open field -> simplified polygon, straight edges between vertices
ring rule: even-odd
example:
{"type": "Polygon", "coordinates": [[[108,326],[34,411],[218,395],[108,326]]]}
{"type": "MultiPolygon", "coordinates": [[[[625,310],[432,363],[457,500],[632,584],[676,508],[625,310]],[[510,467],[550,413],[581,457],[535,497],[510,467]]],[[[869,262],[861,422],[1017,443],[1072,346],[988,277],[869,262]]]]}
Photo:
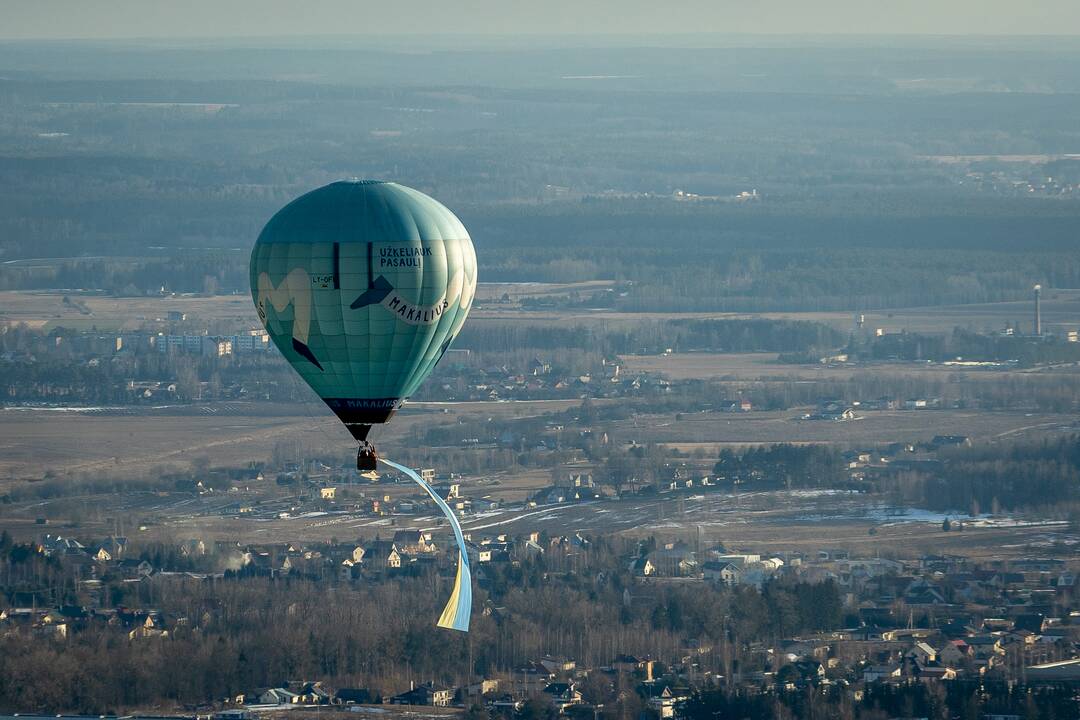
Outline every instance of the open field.
{"type": "Polygon", "coordinates": [[[928,441],[936,435],[968,435],[973,443],[992,442],[999,439],[1029,439],[1080,431],[1076,416],[1063,414],[977,412],[957,410],[859,411],[855,420],[839,422],[800,419],[809,408],[784,411],[740,413],[696,413],[641,416],[613,424],[609,430],[612,442],[663,443],[683,450],[767,443],[827,443],[849,446],[928,441]]]}
{"type": "MultiPolygon", "coordinates": [[[[47,471],[57,476],[103,473],[116,477],[142,476],[156,466],[188,467],[193,460],[206,457],[212,466],[240,466],[269,459],[277,443],[297,444],[314,452],[348,455],[354,447],[353,441],[329,412],[315,402],[294,406],[227,404],[157,409],[86,409],[10,408],[0,412],[0,480],[40,479],[47,471]]],[[[1028,439],[1078,431],[1077,419],[1070,415],[978,412],[957,410],[859,411],[859,419],[843,422],[800,420],[802,410],[769,412],[642,415],[612,424],[609,431],[614,442],[657,442],[690,452],[700,448],[709,453],[720,446],[788,442],[816,442],[849,445],[928,440],[939,434],[966,434],[979,443],[1005,438],[1028,439]]],[[[561,411],[579,404],[577,400],[471,403],[418,403],[399,414],[391,425],[379,430],[375,441],[388,452],[407,440],[414,426],[451,423],[468,416],[517,418],[561,411]]],[[[520,487],[506,499],[520,500],[524,492],[546,484],[539,482],[520,487]]]]}
{"type": "MultiPolygon", "coordinates": [[[[981,518],[963,533],[941,533],[941,517],[930,513],[899,515],[873,504],[881,499],[824,492],[731,494],[711,491],[698,495],[640,497],[614,501],[503,510],[465,517],[465,530],[478,533],[547,531],[552,534],[617,532],[750,546],[756,551],[815,550],[826,544],[865,554],[913,556],[927,551],[990,557],[1037,552],[1062,555],[1076,552],[1077,539],[1064,522],[1051,518],[1032,523],[981,518]]],[[[348,456],[354,442],[320,402],[290,405],[230,403],[168,408],[115,408],[81,409],[11,408],[0,411],[0,486],[25,488],[48,473],[78,483],[80,476],[144,477],[163,465],[185,469],[203,457],[213,466],[242,466],[253,460],[267,460],[280,443],[298,444],[311,451],[348,456]]],[[[314,512],[288,517],[296,500],[271,480],[232,492],[193,496],[160,483],[122,494],[79,492],[51,498],[33,492],[3,507],[3,525],[19,537],[37,537],[43,530],[34,520],[49,517],[48,531],[93,536],[113,531],[119,518],[130,532],[149,539],[218,538],[247,542],[384,536],[403,526],[448,529],[432,510],[415,516],[371,517],[344,511],[314,512]],[[255,505],[254,515],[241,517],[225,512],[239,503],[255,505]]],[[[653,414],[616,422],[606,428],[614,443],[655,442],[708,457],[724,446],[786,442],[859,446],[898,441],[917,442],[942,434],[965,434],[978,443],[1054,436],[1079,429],[1074,415],[950,410],[858,411],[859,419],[842,423],[800,420],[807,408],[776,412],[653,414]]],[[[846,379],[866,373],[940,380],[993,381],[1022,372],[1031,379],[1080,372],[1075,366],[1017,370],[980,370],[928,364],[808,366],[780,364],[775,354],[684,353],[667,356],[624,356],[624,371],[660,373],[674,379],[706,378],[779,383],[846,379]]],[[[187,312],[190,323],[229,322],[239,328],[258,324],[247,296],[143,298],[121,299],[79,294],[66,304],[61,293],[0,292],[0,322],[125,329],[161,323],[169,311],[187,312]]],[[[568,285],[494,284],[482,287],[475,323],[604,324],[700,317],[752,317],[733,314],[654,314],[601,311],[529,312],[512,307],[520,298],[596,291],[603,282],[568,285]],[[487,302],[508,294],[511,303],[487,302]]],[[[576,406],[581,400],[527,402],[413,403],[373,438],[388,457],[407,442],[415,428],[479,417],[505,418],[535,416],[576,406]]],[[[984,329],[1029,322],[1030,303],[1017,302],[866,313],[866,327],[946,333],[956,326],[984,329]]],[[[546,469],[467,478],[466,493],[519,503],[552,479],[546,469]]],[[[1047,291],[1042,310],[1046,324],[1080,324],[1080,291],[1047,291]]],[[[827,322],[846,332],[853,322],[850,313],[776,313],[766,316],[827,322]]],[[[348,485],[346,496],[416,494],[412,485],[348,485]]]]}
{"type": "MultiPolygon", "coordinates": [[[[196,458],[206,457],[212,466],[240,466],[269,459],[276,444],[283,441],[326,453],[355,454],[355,441],[323,404],[313,401],[307,404],[285,405],[231,403],[158,409],[122,408],[79,409],[11,408],[0,410],[0,482],[29,478],[39,479],[47,470],[61,476],[106,472],[113,477],[141,476],[156,466],[178,465],[185,468],[196,458]]],[[[581,403],[575,399],[531,402],[417,403],[406,407],[387,428],[376,430],[373,438],[389,451],[406,440],[414,426],[451,423],[470,416],[513,418],[560,411],[581,403]]]]}
{"type": "MultiPolygon", "coordinates": [[[[881,328],[889,332],[903,331],[933,333],[947,333],[958,327],[978,331],[1000,330],[1010,323],[1021,333],[1032,333],[1034,304],[1030,298],[1019,301],[902,308],[864,311],[864,327],[872,329],[881,328]]],[[[1080,325],[1080,289],[1048,289],[1043,291],[1041,307],[1044,330],[1053,332],[1060,327],[1075,329],[1080,325]]],[[[854,313],[807,313],[764,313],[760,317],[812,320],[828,323],[842,331],[848,331],[853,327],[854,313]]]]}
{"type": "MultiPolygon", "coordinates": [[[[191,320],[206,322],[234,322],[240,326],[258,326],[258,320],[250,297],[246,294],[207,296],[193,294],[158,297],[129,297],[119,298],[97,293],[46,291],[1,291],[0,296],[0,324],[24,323],[33,327],[51,327],[60,325],[77,329],[126,330],[164,322],[171,311],[186,313],[191,320]]],[[[476,294],[477,302],[497,301],[507,295],[513,304],[527,297],[546,297],[567,295],[571,292],[590,293],[611,286],[611,281],[592,281],[579,283],[479,283],[476,294]]]]}
{"type": "Polygon", "coordinates": [[[829,364],[790,364],[778,362],[778,353],[720,353],[693,352],[651,355],[620,355],[624,371],[658,373],[674,381],[687,379],[804,381],[845,380],[862,375],[884,375],[948,381],[999,381],[1009,374],[1022,374],[1025,378],[1052,377],[1065,373],[1080,374],[1080,363],[1066,364],[1028,369],[967,367],[940,363],[894,362],[829,364]]]}
{"type": "MultiPolygon", "coordinates": [[[[825,548],[841,548],[860,556],[915,557],[925,553],[945,553],[988,558],[1020,557],[1034,552],[1042,556],[1073,557],[1080,546],[1080,535],[1062,518],[947,515],[966,523],[964,532],[943,533],[941,527],[945,514],[889,507],[865,496],[825,490],[730,493],[709,489],[695,494],[673,494],[574,504],[563,504],[494,511],[462,517],[465,533],[480,534],[546,532],[550,535],[619,533],[668,540],[681,539],[706,546],[721,542],[733,549],[750,548],[754,552],[815,551],[825,548]]],[[[139,539],[172,542],[187,538],[218,539],[248,543],[329,541],[348,538],[385,536],[407,526],[432,530],[442,543],[450,543],[448,524],[432,507],[415,516],[371,517],[340,510],[277,518],[276,511],[289,509],[289,498],[255,501],[250,491],[199,497],[177,492],[139,492],[118,497],[102,494],[13,504],[5,510],[4,526],[18,538],[37,537],[43,529],[32,520],[36,516],[50,516],[49,532],[93,536],[111,532],[118,522],[139,539]],[[256,502],[257,516],[226,515],[222,510],[239,502],[256,502]]],[[[349,492],[380,495],[387,491],[404,491],[404,486],[353,486],[349,492]]]]}
{"type": "Polygon", "coordinates": [[[570,283],[544,283],[536,282],[488,283],[482,282],[478,283],[475,297],[478,302],[491,301],[499,301],[506,297],[512,302],[518,302],[525,298],[547,298],[567,295],[573,292],[584,294],[596,292],[613,286],[615,282],[606,280],[589,281],[570,283]]]}
{"type": "MultiPolygon", "coordinates": [[[[487,513],[462,518],[465,533],[518,534],[545,530],[549,535],[617,533],[701,542],[705,545],[722,542],[732,548],[751,547],[757,552],[794,550],[815,551],[825,546],[847,549],[858,554],[915,557],[926,552],[988,557],[1020,556],[1036,546],[1040,553],[1069,556],[1080,546],[1080,539],[1059,519],[1028,521],[1009,518],[983,518],[970,523],[963,533],[946,534],[941,531],[942,516],[917,511],[905,516],[898,510],[875,506],[862,497],[809,491],[732,494],[716,492],[680,497],[667,496],[547,506],[487,513]]],[[[431,515],[377,519],[343,515],[256,522],[199,517],[179,518],[153,530],[167,536],[192,537],[204,531],[255,542],[289,538],[308,540],[386,534],[401,526],[429,528],[449,541],[449,527],[433,510],[431,515]]]]}
{"type": "Polygon", "coordinates": [[[49,327],[60,326],[83,330],[93,327],[103,330],[128,330],[164,322],[170,311],[187,313],[190,318],[205,322],[233,321],[240,327],[257,326],[259,322],[249,295],[211,296],[181,296],[130,298],[122,298],[93,294],[65,294],[53,292],[28,292],[6,291],[0,293],[0,323],[25,323],[33,327],[49,327]],[[64,303],[64,297],[70,297],[73,302],[64,303]]]}
{"type": "MultiPolygon", "coordinates": [[[[169,311],[185,312],[191,320],[205,322],[231,322],[241,327],[256,326],[258,322],[249,297],[245,294],[206,297],[197,295],[137,298],[118,298],[92,294],[71,294],[76,303],[63,303],[64,293],[48,291],[2,291],[0,295],[0,323],[26,323],[33,326],[58,325],[87,329],[93,326],[103,329],[132,328],[163,321],[169,311]]],[[[478,302],[469,322],[483,321],[546,324],[607,324],[653,320],[763,317],[823,322],[847,333],[853,326],[854,314],[849,312],[787,312],[756,314],[734,313],[628,313],[606,310],[526,311],[514,305],[524,297],[548,297],[577,292],[586,295],[610,285],[606,280],[568,284],[520,283],[481,283],[477,293],[478,302]],[[505,307],[495,301],[504,295],[510,295],[511,304],[505,307]]],[[[944,333],[960,327],[981,331],[999,329],[1011,322],[1025,332],[1030,331],[1033,306],[1030,300],[1009,302],[890,309],[865,312],[865,328],[898,331],[944,333]]],[[[1043,324],[1049,330],[1080,327],[1080,289],[1049,289],[1044,292],[1042,306],[1043,324]]]]}
{"type": "MultiPolygon", "coordinates": [[[[979,331],[1000,330],[1010,323],[1019,328],[1019,332],[1031,332],[1033,305],[1031,300],[1005,302],[884,309],[863,311],[864,327],[870,330],[881,328],[888,332],[948,333],[957,327],[979,331]]],[[[527,311],[499,308],[495,306],[480,306],[473,316],[487,320],[509,320],[539,323],[585,324],[642,321],[663,321],[675,319],[718,319],[763,318],[814,321],[828,324],[845,333],[853,329],[856,313],[843,311],[812,312],[729,313],[715,312],[671,313],[619,312],[607,310],[527,311]]],[[[1052,331],[1060,327],[1075,329],[1080,325],[1080,289],[1052,289],[1044,291],[1042,299],[1042,316],[1044,329],[1052,331]]]]}

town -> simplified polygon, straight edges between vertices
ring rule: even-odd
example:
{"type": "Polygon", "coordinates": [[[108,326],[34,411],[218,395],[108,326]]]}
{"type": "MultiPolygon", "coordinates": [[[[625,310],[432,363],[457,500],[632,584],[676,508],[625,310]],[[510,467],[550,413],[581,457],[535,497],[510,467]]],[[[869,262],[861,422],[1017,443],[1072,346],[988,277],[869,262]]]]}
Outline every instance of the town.
{"type": "MultiPolygon", "coordinates": [[[[735,545],[531,532],[523,535],[470,533],[468,550],[480,591],[481,637],[496,636],[499,650],[472,662],[473,673],[434,664],[436,675],[421,682],[426,668],[417,667],[412,680],[359,670],[409,648],[376,650],[378,658],[330,657],[329,638],[313,635],[312,658],[275,677],[272,666],[224,675],[211,683],[179,683],[170,699],[180,709],[229,717],[315,705],[392,704],[481,708],[493,714],[522,714],[530,703],[572,717],[646,712],[655,718],[681,717],[710,693],[777,700],[808,691],[825,706],[881,702],[886,688],[918,698],[943,686],[1025,687],[1048,702],[1067,702],[1060,689],[1080,684],[1080,609],[1077,605],[1076,561],[1031,554],[1003,560],[944,555],[860,557],[841,549],[763,554],[735,545]],[[549,594],[572,590],[567,599],[606,606],[594,619],[599,633],[609,621],[627,629],[596,645],[586,636],[562,641],[566,654],[534,654],[527,636],[548,611],[549,594]],[[521,584],[542,600],[537,608],[521,596],[521,584]]],[[[398,588],[397,599],[448,583],[454,557],[440,533],[398,529],[388,536],[348,542],[247,544],[192,539],[173,545],[141,544],[120,536],[81,540],[45,533],[34,543],[16,543],[6,533],[1,542],[5,592],[13,604],[0,612],[0,631],[8,657],[22,657],[32,646],[63,654],[101,642],[128,644],[139,658],[179,642],[193,649],[227,641],[231,652],[250,653],[242,633],[251,620],[232,619],[238,591],[281,588],[286,615],[315,610],[321,601],[293,594],[310,589],[326,601],[366,605],[382,590],[398,588]]],[[[414,615],[417,626],[429,621],[433,601],[399,602],[393,606],[367,606],[355,611],[377,626],[336,628],[347,637],[377,635],[396,613],[414,615]]],[[[100,687],[72,709],[88,713],[108,711],[108,688],[100,687]]],[[[28,680],[20,691],[41,703],[53,689],[28,680]]],[[[264,612],[280,612],[272,600],[264,612]]]]}

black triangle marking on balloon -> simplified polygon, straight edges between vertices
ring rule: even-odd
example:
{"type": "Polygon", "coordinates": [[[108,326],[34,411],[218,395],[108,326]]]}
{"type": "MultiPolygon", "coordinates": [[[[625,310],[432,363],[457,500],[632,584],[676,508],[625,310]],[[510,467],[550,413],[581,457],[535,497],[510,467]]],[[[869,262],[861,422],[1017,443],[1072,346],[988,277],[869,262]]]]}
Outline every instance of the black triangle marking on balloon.
{"type": "Polygon", "coordinates": [[[294,338],[292,342],[292,346],[294,350],[321,370],[325,370],[307,345],[294,338]]]}
{"type": "Polygon", "coordinates": [[[444,342],[440,348],[438,359],[436,360],[435,364],[438,364],[442,358],[448,350],[452,343],[455,338],[451,336],[444,342]]]}
{"type": "Polygon", "coordinates": [[[355,300],[350,305],[350,309],[358,309],[382,302],[394,289],[390,282],[381,275],[372,283],[372,286],[365,291],[355,300]]]}

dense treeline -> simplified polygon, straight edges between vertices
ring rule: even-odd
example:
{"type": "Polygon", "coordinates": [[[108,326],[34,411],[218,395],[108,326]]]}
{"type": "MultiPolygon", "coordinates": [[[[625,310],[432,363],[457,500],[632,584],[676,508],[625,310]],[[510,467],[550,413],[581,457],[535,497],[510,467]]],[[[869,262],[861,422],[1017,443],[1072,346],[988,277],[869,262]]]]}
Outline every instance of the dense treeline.
{"type": "Polygon", "coordinates": [[[207,252],[197,251],[169,257],[64,259],[53,262],[35,262],[10,266],[0,273],[0,290],[12,290],[46,288],[84,288],[104,291],[115,297],[153,295],[163,291],[181,293],[212,293],[247,292],[249,282],[246,253],[221,251],[207,252]]]}
{"type": "MultiPolygon", "coordinates": [[[[942,220],[944,236],[913,248],[911,238],[936,235],[932,221],[878,219],[851,238],[850,219],[841,217],[822,224],[793,213],[789,219],[755,228],[752,211],[696,206],[688,210],[666,201],[647,203],[644,208],[624,201],[584,205],[590,225],[574,228],[575,208],[565,203],[522,209],[522,216],[488,217],[503,210],[476,210],[477,222],[472,231],[482,262],[482,282],[619,280],[633,282],[625,296],[599,298],[595,303],[631,312],[656,311],[755,312],[794,310],[848,310],[1017,300],[1026,297],[1034,281],[1053,287],[1080,287],[1080,260],[1067,248],[1077,229],[1069,218],[1052,217],[1043,231],[1024,226],[1045,221],[1025,216],[1011,223],[996,217],[942,220]],[[1012,253],[1016,235],[1041,235],[1041,242],[1012,253]],[[984,246],[966,247],[968,236],[980,238],[984,246]]],[[[196,251],[175,257],[126,260],[63,261],[52,265],[10,266],[0,272],[0,289],[91,287],[128,295],[155,292],[163,286],[178,292],[247,292],[247,252],[196,251]]],[[[257,227],[247,239],[234,241],[225,247],[248,247],[257,233],[257,227]]],[[[127,253],[145,253],[145,249],[131,248],[127,253]]],[[[44,248],[27,248],[26,256],[44,248]]]]}
{"type": "MultiPolygon", "coordinates": [[[[927,458],[925,454],[908,456],[901,442],[877,449],[896,462],[858,471],[854,480],[842,445],[796,445],[785,443],[752,446],[741,450],[719,447],[721,439],[706,434],[692,436],[697,442],[717,441],[716,462],[700,469],[728,487],[737,486],[760,490],[822,488],[883,492],[897,503],[948,511],[1029,509],[1058,505],[1066,518],[1071,503],[1080,502],[1080,435],[1039,443],[1014,442],[951,448],[916,442],[917,450],[934,452],[940,464],[909,462],[910,458],[927,458]]],[[[498,468],[552,467],[582,455],[602,468],[601,477],[621,492],[663,486],[671,479],[671,465],[692,458],[654,444],[624,444],[641,435],[633,430],[618,434],[609,423],[676,413],[676,419],[687,420],[678,414],[692,407],[722,408],[727,383],[680,386],[676,391],[600,405],[588,401],[560,415],[499,421],[477,417],[413,432],[412,441],[401,451],[415,464],[429,464],[437,460],[473,472],[498,468]],[[486,445],[482,451],[461,449],[469,439],[486,445]],[[553,419],[565,422],[569,431],[558,433],[551,430],[553,419]],[[611,431],[614,442],[600,441],[601,430],[611,431]],[[568,428],[591,430],[583,435],[568,428]]],[[[761,394],[744,388],[742,397],[759,398],[761,394]]],[[[974,388],[994,387],[990,383],[975,383],[974,388]]],[[[685,424],[679,437],[688,437],[685,424]]],[[[831,389],[848,389],[845,384],[831,389]]]]}
{"type": "Polygon", "coordinates": [[[922,506],[944,510],[967,509],[988,512],[1034,506],[1057,506],[1065,508],[1080,501],[1080,436],[1075,436],[1036,443],[1022,443],[981,446],[944,453],[945,461],[942,469],[926,473],[910,473],[898,482],[898,490],[906,495],[917,495],[922,506]]]}
{"type": "Polygon", "coordinates": [[[741,452],[723,448],[713,470],[719,480],[758,489],[797,488],[877,489],[891,494],[894,502],[947,511],[995,512],[1025,508],[1057,506],[1065,511],[1080,501],[1080,436],[1074,436],[1037,443],[1014,443],[938,449],[942,462],[915,469],[909,464],[899,465],[905,458],[901,455],[893,458],[901,469],[880,466],[858,483],[852,480],[841,451],[834,446],[781,444],[751,447],[741,452]]]}
{"type": "MultiPolygon", "coordinates": [[[[650,398],[650,408],[677,412],[721,409],[735,397],[746,397],[756,409],[777,410],[819,405],[825,399],[847,404],[862,403],[883,399],[901,402],[910,398],[937,398],[940,406],[947,408],[1068,413],[1080,408],[1080,376],[1071,373],[1053,374],[1032,374],[958,369],[953,373],[902,374],[865,369],[851,374],[848,378],[813,380],[779,374],[755,380],[737,380],[687,381],[674,384],[660,396],[650,398]]],[[[614,417],[626,417],[626,412],[619,408],[604,409],[614,417]]],[[[645,412],[646,406],[634,406],[631,401],[630,407],[645,412]]]]}
{"type": "MultiPolygon", "coordinates": [[[[1021,366],[1029,366],[1037,364],[1074,362],[1080,361],[1080,343],[1070,343],[1055,337],[1032,338],[1023,336],[1019,331],[1016,335],[993,335],[956,328],[951,335],[930,335],[918,333],[897,333],[871,338],[866,343],[853,343],[852,350],[857,356],[878,360],[897,359],[915,361],[948,361],[960,358],[966,361],[985,361],[1014,362],[1021,366]]],[[[1032,331],[1029,323],[1022,331],[1026,334],[1032,331]]]]}
{"type": "Polygon", "coordinates": [[[756,446],[737,453],[728,448],[721,450],[719,458],[714,467],[718,480],[736,484],[744,483],[761,489],[781,489],[825,487],[832,488],[845,487],[849,482],[841,450],[833,446],[777,444],[769,446],[756,446]]]}
{"type": "Polygon", "coordinates": [[[676,319],[662,322],[648,320],[620,321],[582,325],[539,325],[515,323],[484,323],[466,327],[454,346],[482,353],[539,353],[542,357],[578,349],[609,358],[619,354],[654,354],[670,349],[679,352],[702,351],[731,352],[805,352],[811,349],[836,347],[845,338],[830,326],[818,322],[762,319],[676,319]]]}
{"type": "MultiPolygon", "coordinates": [[[[311,401],[313,394],[294,377],[286,363],[276,352],[218,357],[179,353],[160,353],[156,351],[116,356],[80,356],[67,351],[32,356],[33,361],[19,360],[1,363],[0,387],[7,402],[42,402],[84,404],[159,404],[163,401],[182,402],[232,400],[245,399],[284,402],[311,401]],[[148,385],[158,385],[148,392],[148,385]]],[[[4,334],[0,332],[0,353],[5,349],[4,334]]],[[[5,345],[19,347],[17,342],[5,345]]]]}
{"type": "MultiPolygon", "coordinates": [[[[940,215],[925,216],[926,205],[910,197],[911,206],[867,209],[833,206],[768,209],[722,205],[683,205],[657,200],[645,204],[628,201],[598,201],[577,207],[561,205],[522,208],[494,219],[487,235],[498,241],[483,247],[486,279],[559,282],[600,278],[634,282],[634,290],[616,301],[616,307],[630,311],[720,311],[835,310],[999,301],[1022,298],[1036,280],[1058,288],[1080,284],[1080,262],[1068,248],[1077,228],[1058,205],[981,207],[973,200],[940,215]],[[1019,235],[1040,237],[1020,255],[1013,252],[1019,235]],[[1006,207],[1025,214],[1025,218],[1008,217],[1006,207]]],[[[884,201],[903,204],[902,197],[884,201]]]]}
{"type": "MultiPolygon", "coordinates": [[[[162,354],[148,350],[114,357],[76,349],[81,334],[59,329],[46,333],[23,326],[10,326],[0,331],[0,353],[12,353],[15,359],[4,363],[0,384],[8,401],[36,401],[98,404],[156,402],[151,398],[140,398],[130,380],[163,382],[177,385],[169,397],[174,401],[238,399],[242,387],[244,399],[317,402],[276,351],[216,358],[185,354],[162,354]],[[21,360],[29,353],[35,362],[21,360]]],[[[551,364],[554,378],[602,371],[602,362],[617,354],[664,350],[740,352],[770,351],[819,357],[839,339],[837,333],[824,324],[779,320],[681,320],[662,322],[640,320],[563,327],[546,324],[481,323],[466,327],[455,347],[471,350],[469,358],[448,357],[414,399],[421,400],[445,399],[444,385],[463,393],[470,371],[503,367],[517,373],[529,373],[534,358],[551,364]]],[[[749,399],[755,408],[774,410],[813,405],[825,397],[849,403],[879,399],[939,398],[942,406],[974,409],[1066,413],[1080,408],[1080,376],[1071,373],[1033,374],[959,368],[950,373],[882,373],[869,367],[842,379],[807,380],[781,372],[755,380],[684,380],[649,398],[649,407],[677,412],[717,409],[737,395],[749,399]]],[[[1038,343],[1016,338],[1010,347],[1035,348],[1041,360],[1074,356],[1075,343],[1038,343]]]]}

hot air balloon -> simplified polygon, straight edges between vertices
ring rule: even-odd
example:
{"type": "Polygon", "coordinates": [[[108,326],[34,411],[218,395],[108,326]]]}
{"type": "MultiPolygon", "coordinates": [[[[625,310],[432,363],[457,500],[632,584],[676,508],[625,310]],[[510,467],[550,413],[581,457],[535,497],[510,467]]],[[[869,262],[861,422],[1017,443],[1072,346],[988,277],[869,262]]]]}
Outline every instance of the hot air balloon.
{"type": "Polygon", "coordinates": [[[273,216],[258,237],[250,259],[251,290],[258,314],[275,344],[297,372],[324,401],[359,442],[358,470],[374,470],[377,456],[367,436],[373,425],[386,423],[433,370],[459,332],[471,307],[476,284],[476,258],[470,236],[456,216],[443,205],[419,191],[395,183],[375,181],[342,181],[319,188],[292,201],[273,216]]]}
{"type": "Polygon", "coordinates": [[[298,197],[275,214],[261,231],[250,257],[250,285],[255,307],[274,344],[308,385],[319,395],[359,443],[357,466],[362,471],[375,470],[379,460],[409,476],[430,495],[451,522],[459,549],[458,572],[453,592],[438,622],[440,627],[468,630],[471,608],[471,580],[461,527],[448,506],[414,470],[379,457],[367,437],[373,425],[386,423],[429,375],[459,333],[471,307],[477,280],[476,257],[469,234],[455,215],[439,202],[416,190],[390,182],[346,181],[333,183],[298,197]]]}

